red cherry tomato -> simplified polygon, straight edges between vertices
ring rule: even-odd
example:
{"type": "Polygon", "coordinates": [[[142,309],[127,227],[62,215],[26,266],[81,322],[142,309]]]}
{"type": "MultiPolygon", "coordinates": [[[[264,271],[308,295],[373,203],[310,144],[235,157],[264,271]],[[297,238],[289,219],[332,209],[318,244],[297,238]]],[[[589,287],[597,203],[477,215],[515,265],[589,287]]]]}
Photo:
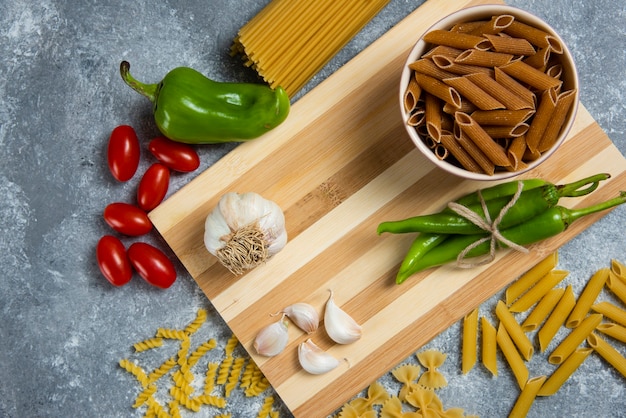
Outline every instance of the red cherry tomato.
{"type": "Polygon", "coordinates": [[[158,163],[154,163],[145,172],[139,184],[137,192],[137,200],[139,207],[145,211],[150,211],[159,205],[166,195],[169,185],[170,174],[169,170],[165,165],[158,163]]]}
{"type": "Polygon", "coordinates": [[[126,125],[120,125],[113,130],[110,136],[107,155],[109,168],[113,176],[119,181],[127,181],[133,177],[138,167],[140,158],[140,147],[138,139],[134,129],[130,126],[126,125]]]}
{"type": "Polygon", "coordinates": [[[99,241],[96,247],[96,256],[98,265],[103,276],[114,286],[123,286],[131,280],[132,276],[132,267],[124,245],[118,238],[110,235],[105,235],[99,241]]]}
{"type": "Polygon", "coordinates": [[[165,137],[156,137],[149,144],[148,149],[160,162],[173,170],[183,172],[190,172],[196,170],[200,164],[199,156],[193,148],[187,144],[175,142],[165,137]]]}
{"type": "Polygon", "coordinates": [[[174,265],[162,251],[155,247],[149,244],[141,242],[135,242],[128,248],[128,254],[131,264],[144,280],[153,285],[160,288],[168,288],[173,284],[176,279],[176,271],[174,265]]]}
{"type": "Polygon", "coordinates": [[[127,203],[117,202],[106,206],[103,216],[108,225],[116,231],[129,236],[138,236],[146,234],[152,230],[152,223],[148,217],[146,212],[136,206],[127,203]]]}

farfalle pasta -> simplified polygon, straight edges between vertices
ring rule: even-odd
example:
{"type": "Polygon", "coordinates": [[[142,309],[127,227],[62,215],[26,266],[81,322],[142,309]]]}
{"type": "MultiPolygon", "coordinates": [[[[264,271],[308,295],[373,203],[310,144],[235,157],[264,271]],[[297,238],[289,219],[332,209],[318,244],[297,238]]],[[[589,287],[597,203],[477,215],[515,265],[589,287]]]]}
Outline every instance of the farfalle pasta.
{"type": "Polygon", "coordinates": [[[437,389],[447,386],[447,381],[444,375],[437,369],[442,366],[448,355],[436,350],[427,350],[418,353],[416,355],[419,361],[426,370],[420,377],[418,381],[419,384],[427,388],[433,389],[437,389]]]}

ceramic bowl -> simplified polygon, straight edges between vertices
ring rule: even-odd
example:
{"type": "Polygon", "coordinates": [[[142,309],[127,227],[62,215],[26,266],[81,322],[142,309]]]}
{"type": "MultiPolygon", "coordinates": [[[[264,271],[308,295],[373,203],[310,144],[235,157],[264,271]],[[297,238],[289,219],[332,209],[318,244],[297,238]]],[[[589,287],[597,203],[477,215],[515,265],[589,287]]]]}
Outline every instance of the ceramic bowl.
{"type": "MultiPolygon", "coordinates": [[[[399,91],[400,107],[405,127],[411,139],[426,158],[438,167],[460,177],[475,180],[498,180],[510,178],[519,175],[535,168],[553,156],[566,137],[574,121],[578,105],[579,82],[575,64],[570,51],[562,39],[551,26],[536,16],[519,8],[503,5],[482,5],[465,8],[451,14],[437,22],[424,32],[410,51],[402,71],[399,91]],[[451,155],[441,144],[437,145],[427,133],[425,129],[421,129],[408,123],[413,111],[405,109],[405,95],[410,81],[414,76],[414,71],[408,66],[420,58],[435,46],[431,43],[427,43],[424,39],[425,35],[434,30],[449,30],[458,24],[479,21],[488,21],[494,16],[512,16],[515,20],[546,32],[552,36],[562,48],[562,54],[550,53],[550,66],[556,63],[560,64],[562,71],[559,77],[563,81],[559,91],[573,90],[574,99],[562,123],[556,140],[551,147],[543,152],[537,157],[527,157],[527,161],[516,169],[497,167],[493,174],[471,171],[464,168],[453,158],[440,159],[446,152],[451,155]]],[[[525,122],[529,127],[534,119],[534,114],[537,109],[541,91],[528,86],[527,82],[517,79],[515,80],[524,85],[535,92],[535,99],[533,115],[525,122]]],[[[499,138],[502,148],[506,151],[506,141],[499,138]]],[[[514,56],[513,60],[524,60],[524,57],[514,56]]],[[[534,45],[536,51],[541,50],[540,46],[534,45]]]]}

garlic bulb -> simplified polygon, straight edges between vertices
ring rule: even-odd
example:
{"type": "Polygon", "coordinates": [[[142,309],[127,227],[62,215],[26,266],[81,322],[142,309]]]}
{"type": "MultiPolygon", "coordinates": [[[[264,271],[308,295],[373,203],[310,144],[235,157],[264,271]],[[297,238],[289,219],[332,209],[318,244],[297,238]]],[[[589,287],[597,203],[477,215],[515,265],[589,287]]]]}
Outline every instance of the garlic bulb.
{"type": "Polygon", "coordinates": [[[340,361],[324,351],[309,338],[298,346],[298,355],[299,361],[304,370],[312,374],[322,374],[334,369],[339,365],[340,361]]]}
{"type": "Polygon", "coordinates": [[[208,251],[217,257],[222,264],[235,274],[240,274],[261,264],[278,252],[286,245],[287,238],[284,215],[279,206],[255,193],[251,192],[240,194],[231,192],[223,195],[215,208],[207,217],[205,223],[204,243],[208,251]]]}
{"type": "Polygon", "coordinates": [[[317,330],[320,320],[319,315],[313,306],[307,303],[299,302],[291,305],[283,309],[281,312],[285,314],[302,330],[310,334],[317,330]]]}
{"type": "Polygon", "coordinates": [[[356,341],[362,336],[362,328],[350,315],[336,305],[333,298],[333,291],[329,289],[330,295],[326,304],[324,316],[324,326],[330,338],[334,341],[340,344],[348,344],[356,341]]]}
{"type": "Polygon", "coordinates": [[[286,346],[288,341],[288,322],[283,315],[280,320],[267,326],[260,331],[255,338],[253,345],[258,354],[269,357],[280,354],[286,346]]]}

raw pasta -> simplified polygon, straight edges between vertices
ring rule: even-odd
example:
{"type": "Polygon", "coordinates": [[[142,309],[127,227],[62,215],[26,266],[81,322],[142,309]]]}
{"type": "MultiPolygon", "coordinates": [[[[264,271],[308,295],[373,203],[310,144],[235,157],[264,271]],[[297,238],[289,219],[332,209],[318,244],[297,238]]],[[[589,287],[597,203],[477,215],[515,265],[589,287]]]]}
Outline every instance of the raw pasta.
{"type": "Polygon", "coordinates": [[[612,303],[607,301],[603,301],[592,305],[591,309],[595,312],[604,316],[623,326],[626,326],[626,310],[620,308],[612,303]]]}
{"type": "Polygon", "coordinates": [[[519,351],[525,360],[531,360],[534,350],[531,342],[524,332],[521,327],[512,314],[506,307],[505,303],[502,301],[498,301],[496,308],[496,315],[519,351]]]}
{"type": "Polygon", "coordinates": [[[626,304],[626,282],[622,279],[616,274],[615,274],[613,270],[610,270],[608,278],[606,282],[606,286],[622,303],[626,304]]]}
{"type": "Polygon", "coordinates": [[[515,377],[520,388],[523,389],[528,379],[529,372],[525,363],[518,351],[514,343],[503,324],[499,324],[496,336],[498,345],[500,348],[515,377]]]}
{"type": "MultiPolygon", "coordinates": [[[[423,39],[430,47],[422,56],[408,66],[413,72],[405,97],[405,109],[413,109],[415,82],[420,86],[422,97],[425,91],[444,101],[443,112],[454,116],[455,124],[462,125],[455,113],[462,112],[471,116],[471,111],[461,108],[469,103],[480,110],[527,110],[522,119],[508,125],[506,130],[502,120],[495,126],[483,121],[475,121],[481,132],[481,143],[475,142],[482,151],[477,157],[465,144],[460,146],[466,151],[459,160],[452,146],[432,146],[436,156],[474,173],[479,167],[484,174],[491,175],[498,171],[514,171],[522,169],[553,147],[562,131],[566,119],[573,111],[578,91],[574,89],[560,92],[571,83],[564,71],[561,56],[563,49],[557,38],[541,30],[515,20],[514,16],[498,15],[486,21],[465,22],[459,23],[449,30],[432,30],[424,35],[423,39]],[[490,158],[492,165],[476,160],[474,164],[467,162],[468,158],[480,158],[486,155],[490,158]],[[537,96],[545,98],[541,112],[537,106],[537,96]],[[506,139],[524,137],[517,141],[502,141],[506,139]],[[516,146],[508,152],[512,144],[516,146]],[[499,149],[491,144],[498,144],[499,149]]],[[[410,126],[414,126],[423,140],[439,143],[441,131],[430,124],[426,132],[419,129],[421,121],[409,116],[410,126]]],[[[468,133],[469,138],[476,142],[475,137],[468,133]]],[[[413,110],[406,110],[410,116],[413,110]]]]}
{"type": "Polygon", "coordinates": [[[495,327],[484,317],[481,318],[482,340],[482,363],[494,376],[498,376],[497,361],[497,333],[495,327]]]}
{"type": "Polygon", "coordinates": [[[134,347],[136,352],[139,352],[162,346],[163,342],[162,338],[156,337],[154,338],[150,338],[134,344],[133,347],[134,347]]]}
{"type": "Polygon", "coordinates": [[[565,382],[588,356],[593,350],[589,348],[578,348],[570,355],[567,358],[549,377],[542,386],[536,396],[550,396],[556,393],[565,382]]]}
{"type": "Polygon", "coordinates": [[[477,357],[476,347],[477,349],[478,319],[478,309],[474,309],[473,311],[465,316],[463,320],[462,352],[462,373],[466,374],[474,367],[477,357]]]}
{"type": "Polygon", "coordinates": [[[574,294],[571,285],[568,285],[557,305],[537,334],[541,352],[545,351],[560,327],[564,324],[568,316],[576,303],[574,294]]]}
{"type": "Polygon", "coordinates": [[[626,358],[607,342],[596,334],[592,333],[588,336],[587,341],[592,348],[603,358],[617,370],[622,376],[626,377],[626,358]]]}
{"type": "Polygon", "coordinates": [[[548,316],[553,310],[563,295],[565,290],[562,288],[556,288],[550,290],[540,301],[524,321],[521,326],[522,330],[525,332],[530,332],[536,330],[539,326],[548,316]]]}
{"type": "Polygon", "coordinates": [[[603,318],[601,314],[591,314],[584,319],[567,337],[560,342],[551,354],[547,360],[552,364],[561,364],[591,333],[600,323],[603,318]]]}
{"type": "Polygon", "coordinates": [[[546,380],[546,376],[541,376],[537,377],[534,377],[528,380],[525,384],[509,415],[509,418],[522,418],[526,417],[536,397],[539,390],[546,380]]]}
{"type": "Polygon", "coordinates": [[[618,324],[610,323],[600,323],[596,329],[596,330],[621,342],[626,343],[626,327],[618,324]]]}
{"type": "Polygon", "coordinates": [[[558,260],[558,252],[554,252],[543,259],[510,285],[507,288],[505,292],[505,301],[508,307],[523,294],[529,290],[532,287],[549,272],[556,267],[558,260]]]}
{"type": "Polygon", "coordinates": [[[568,272],[564,270],[552,270],[543,277],[532,288],[513,303],[509,309],[512,312],[523,312],[529,309],[532,305],[536,303],[546,294],[565,278],[568,274],[568,272]]]}
{"type": "Polygon", "coordinates": [[[291,98],[295,95],[349,40],[387,4],[389,0],[348,0],[340,2],[329,0],[322,0],[314,2],[305,2],[289,0],[272,0],[246,24],[239,31],[232,47],[233,55],[241,54],[246,66],[251,66],[272,87],[282,86],[291,98]]]}
{"type": "Polygon", "coordinates": [[[207,313],[205,309],[199,309],[197,312],[196,318],[190,323],[187,326],[184,330],[184,332],[190,335],[191,334],[195,333],[202,325],[206,320],[207,316],[207,313]]]}
{"type": "Polygon", "coordinates": [[[574,328],[578,326],[586,316],[603,288],[609,276],[609,268],[605,268],[597,271],[586,284],[565,324],[569,328],[574,328]]]}

